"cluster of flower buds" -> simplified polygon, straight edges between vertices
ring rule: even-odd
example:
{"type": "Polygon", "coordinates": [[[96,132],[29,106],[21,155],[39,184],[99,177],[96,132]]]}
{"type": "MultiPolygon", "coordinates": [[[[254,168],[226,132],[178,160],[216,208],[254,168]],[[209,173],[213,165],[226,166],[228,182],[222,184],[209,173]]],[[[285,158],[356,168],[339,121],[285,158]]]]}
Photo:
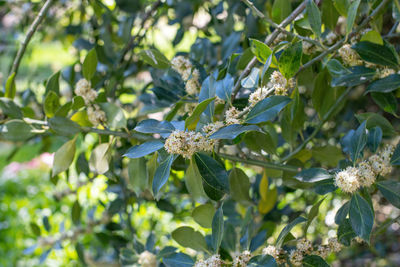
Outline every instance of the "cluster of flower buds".
{"type": "Polygon", "coordinates": [[[147,251],[142,252],[139,256],[139,258],[138,263],[139,263],[141,267],[157,267],[157,262],[156,255],[146,250],[147,251]]]}
{"type": "Polygon", "coordinates": [[[368,160],[362,162],[356,167],[347,167],[346,169],[339,172],[335,175],[335,182],[338,187],[343,191],[348,193],[352,193],[356,191],[361,187],[369,187],[375,182],[377,175],[385,176],[391,172],[392,168],[390,162],[391,157],[395,148],[391,145],[387,145],[380,152],[369,157],[368,160]]]}
{"type": "Polygon", "coordinates": [[[341,57],[344,63],[350,66],[353,66],[360,65],[363,63],[356,51],[352,49],[350,44],[344,44],[339,50],[339,54],[341,57]]]}
{"type": "Polygon", "coordinates": [[[186,85],[185,84],[186,91],[189,95],[193,95],[199,92],[200,86],[199,80],[200,76],[200,72],[196,69],[194,68],[192,63],[189,60],[182,56],[177,56],[172,59],[171,64],[173,69],[180,74],[183,80],[185,81],[186,85]]]}
{"type": "Polygon", "coordinates": [[[222,261],[220,257],[220,255],[217,254],[213,255],[205,260],[201,259],[197,261],[196,262],[194,266],[195,267],[218,267],[222,266],[222,261]]]}
{"type": "Polygon", "coordinates": [[[244,267],[248,265],[246,264],[250,261],[251,257],[251,252],[247,250],[244,251],[238,255],[234,257],[232,265],[234,267],[244,267]]]}

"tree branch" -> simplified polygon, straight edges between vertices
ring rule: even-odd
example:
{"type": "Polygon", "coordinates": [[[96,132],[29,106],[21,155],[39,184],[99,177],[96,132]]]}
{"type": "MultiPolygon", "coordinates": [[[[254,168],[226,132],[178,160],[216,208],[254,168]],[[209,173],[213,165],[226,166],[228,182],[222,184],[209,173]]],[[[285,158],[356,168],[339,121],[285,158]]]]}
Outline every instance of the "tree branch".
{"type": "MultiPolygon", "coordinates": [[[[253,57],[246,67],[240,75],[232,91],[231,100],[232,103],[234,99],[239,91],[241,87],[241,80],[248,75],[257,62],[257,58],[253,57]]],[[[289,24],[305,9],[306,5],[306,1],[303,1],[293,12],[278,25],[280,28],[284,28],[289,24]]],[[[275,29],[271,34],[267,36],[264,42],[265,44],[270,45],[276,38],[280,32],[280,30],[279,29],[275,29]]]]}
{"type": "Polygon", "coordinates": [[[45,16],[53,1],[54,0],[47,0],[41,9],[39,13],[31,25],[24,40],[21,45],[14,60],[10,73],[10,74],[14,73],[17,74],[22,58],[31,39],[40,24],[43,20],[45,16]]]}

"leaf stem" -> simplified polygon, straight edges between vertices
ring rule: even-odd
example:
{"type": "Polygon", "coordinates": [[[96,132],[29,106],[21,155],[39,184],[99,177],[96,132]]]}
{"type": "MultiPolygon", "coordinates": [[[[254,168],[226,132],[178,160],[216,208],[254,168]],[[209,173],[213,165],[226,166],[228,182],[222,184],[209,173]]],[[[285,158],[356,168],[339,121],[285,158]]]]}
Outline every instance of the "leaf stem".
{"type": "Polygon", "coordinates": [[[18,72],[18,68],[19,70],[20,63],[28,45],[32,37],[36,31],[38,27],[43,20],[45,16],[53,1],[54,0],[47,0],[39,12],[37,16],[34,20],[29,29],[26,36],[21,45],[13,62],[12,69],[11,67],[10,74],[15,73],[15,76],[18,72]]]}

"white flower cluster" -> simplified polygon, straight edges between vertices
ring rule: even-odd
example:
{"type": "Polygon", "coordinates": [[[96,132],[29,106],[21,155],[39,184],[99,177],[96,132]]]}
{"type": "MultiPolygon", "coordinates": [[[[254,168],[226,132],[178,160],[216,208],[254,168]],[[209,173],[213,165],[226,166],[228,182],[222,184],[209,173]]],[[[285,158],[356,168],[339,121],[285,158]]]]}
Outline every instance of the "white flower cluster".
{"type": "MultiPolygon", "coordinates": [[[[317,255],[323,257],[321,258],[326,258],[330,253],[335,252],[339,252],[343,246],[338,242],[337,238],[330,238],[327,245],[319,245],[315,250],[313,247],[311,241],[304,238],[298,240],[296,245],[296,249],[291,251],[289,254],[289,259],[290,263],[294,266],[302,266],[302,262],[305,255],[317,255]]],[[[272,256],[278,264],[287,264],[286,260],[288,252],[282,249],[279,249],[274,246],[270,245],[262,250],[262,254],[267,254],[272,256]]]]}
{"type": "Polygon", "coordinates": [[[251,94],[250,93],[249,100],[250,106],[252,107],[258,103],[260,101],[264,99],[270,94],[273,89],[263,86],[264,87],[260,87],[251,94]]]}
{"type": "Polygon", "coordinates": [[[302,44],[302,50],[303,54],[309,55],[313,54],[316,50],[316,48],[312,43],[305,41],[303,41],[302,44]]]}
{"type": "Polygon", "coordinates": [[[192,63],[189,60],[182,56],[177,56],[172,59],[171,64],[173,69],[180,74],[182,78],[185,82],[186,83],[185,87],[188,94],[192,95],[198,93],[200,87],[199,80],[200,76],[200,72],[196,69],[194,68],[192,63]]]}
{"type": "Polygon", "coordinates": [[[139,258],[138,263],[139,263],[141,267],[155,267],[157,266],[157,262],[156,255],[155,255],[148,251],[143,251],[139,256],[139,258]]]}
{"type": "Polygon", "coordinates": [[[344,44],[339,50],[339,54],[341,57],[344,63],[351,66],[360,65],[362,64],[362,62],[359,57],[356,51],[351,48],[350,44],[344,44]]]}
{"type": "Polygon", "coordinates": [[[190,158],[195,152],[200,151],[212,151],[215,144],[216,144],[215,140],[209,140],[199,132],[191,131],[185,131],[175,130],[167,139],[164,145],[165,148],[169,154],[177,154],[181,155],[185,158],[190,158]]]}
{"type": "Polygon", "coordinates": [[[394,74],[397,72],[394,70],[386,67],[382,69],[378,69],[379,78],[381,78],[381,79],[386,77],[392,74],[394,74]]]}
{"type": "Polygon", "coordinates": [[[394,147],[390,145],[384,147],[382,151],[369,157],[367,161],[364,161],[359,164],[358,167],[348,167],[344,170],[337,173],[335,177],[335,182],[338,187],[343,191],[349,193],[353,193],[361,187],[368,187],[372,185],[375,181],[377,175],[385,176],[391,172],[392,168],[390,162],[391,157],[394,151],[394,147]]]}
{"type": "Polygon", "coordinates": [[[220,259],[220,255],[216,254],[214,255],[213,255],[209,258],[205,260],[199,259],[201,260],[196,261],[194,267],[218,267],[222,266],[222,260],[220,259]]]}
{"type": "Polygon", "coordinates": [[[250,261],[251,257],[251,252],[247,250],[245,250],[239,255],[234,258],[232,266],[235,267],[246,267],[248,262],[250,261]]]}
{"type": "Polygon", "coordinates": [[[91,123],[96,126],[101,123],[104,123],[106,120],[106,116],[105,112],[101,110],[99,106],[97,104],[93,104],[98,95],[96,91],[95,90],[91,88],[91,86],[90,82],[85,79],[80,79],[77,83],[74,91],[76,95],[81,96],[84,100],[86,105],[88,105],[87,112],[88,118],[91,123]]]}
{"type": "Polygon", "coordinates": [[[240,111],[234,107],[232,107],[226,111],[225,114],[225,120],[227,125],[238,124],[240,124],[240,121],[238,117],[239,117],[240,111]]]}
{"type": "Polygon", "coordinates": [[[289,84],[285,77],[278,71],[274,71],[271,76],[270,81],[275,91],[275,95],[287,95],[287,87],[289,84]]]}
{"type": "Polygon", "coordinates": [[[206,124],[208,125],[203,126],[202,130],[206,135],[208,137],[217,131],[221,128],[224,127],[224,123],[220,121],[215,121],[217,122],[206,124]]]}
{"type": "Polygon", "coordinates": [[[81,96],[84,100],[86,104],[87,105],[88,105],[94,101],[97,97],[97,93],[93,88],[92,90],[90,82],[85,79],[80,79],[77,83],[74,91],[76,95],[81,96]]]}
{"type": "Polygon", "coordinates": [[[326,42],[329,46],[330,45],[334,44],[337,39],[338,39],[338,35],[336,34],[334,33],[336,32],[331,31],[331,33],[330,31],[326,37],[326,42]]]}

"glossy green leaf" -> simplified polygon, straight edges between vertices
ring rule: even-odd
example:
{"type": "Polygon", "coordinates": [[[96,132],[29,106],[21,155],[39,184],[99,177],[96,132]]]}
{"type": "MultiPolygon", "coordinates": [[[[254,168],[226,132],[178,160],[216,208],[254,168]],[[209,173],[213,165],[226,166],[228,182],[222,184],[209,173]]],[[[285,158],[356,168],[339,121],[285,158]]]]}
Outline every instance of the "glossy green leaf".
{"type": "Polygon", "coordinates": [[[263,150],[268,153],[271,154],[275,154],[276,152],[276,144],[274,141],[272,136],[268,132],[264,133],[256,131],[252,131],[246,133],[243,140],[247,147],[252,150],[260,153],[263,150]]]}
{"type": "Polygon", "coordinates": [[[2,113],[12,119],[22,119],[23,117],[22,111],[21,110],[19,106],[12,100],[8,98],[4,97],[0,97],[0,109],[2,113]]]}
{"type": "Polygon", "coordinates": [[[193,210],[192,215],[193,219],[201,226],[205,228],[212,228],[212,222],[215,212],[216,212],[214,206],[211,204],[204,204],[199,206],[198,206],[193,210]]]}
{"type": "Polygon", "coordinates": [[[347,70],[351,73],[344,75],[333,77],[332,80],[331,84],[333,87],[340,86],[347,86],[347,87],[359,85],[365,83],[370,80],[373,79],[377,72],[373,69],[367,68],[363,66],[353,66],[355,67],[351,67],[347,70]]]}
{"type": "Polygon", "coordinates": [[[351,225],[355,233],[364,240],[369,243],[369,241],[374,221],[374,215],[373,211],[367,201],[359,194],[355,193],[352,197],[350,202],[349,215],[351,225]]]}
{"type": "Polygon", "coordinates": [[[259,59],[257,60],[263,64],[265,64],[272,53],[272,50],[264,43],[255,39],[251,39],[250,37],[250,48],[252,52],[257,59],[259,59]]]}
{"type": "Polygon", "coordinates": [[[207,244],[204,237],[200,232],[196,231],[191,227],[186,226],[182,226],[174,230],[171,235],[174,240],[179,244],[184,247],[193,249],[197,251],[207,251],[207,244]]]}
{"type": "Polygon", "coordinates": [[[117,105],[113,103],[103,103],[101,104],[100,105],[102,110],[105,112],[107,120],[107,124],[110,128],[115,129],[125,128],[127,124],[127,120],[124,113],[123,109],[117,105]]]}
{"type": "Polygon", "coordinates": [[[241,85],[244,88],[252,88],[257,87],[260,75],[260,71],[258,68],[254,67],[251,71],[249,75],[243,79],[242,78],[241,85]]]}
{"type": "Polygon", "coordinates": [[[355,115],[357,119],[360,123],[366,121],[366,128],[369,129],[378,126],[382,129],[383,133],[383,136],[391,136],[396,134],[396,132],[390,122],[384,117],[376,113],[368,112],[364,113],[355,115]]]}
{"type": "Polygon", "coordinates": [[[353,239],[357,236],[355,232],[354,232],[349,219],[344,218],[339,225],[337,233],[337,237],[340,243],[341,243],[346,246],[350,246],[351,244],[352,239],[353,239]]]}
{"type": "Polygon", "coordinates": [[[349,7],[347,12],[346,27],[346,35],[348,35],[351,31],[353,27],[357,15],[357,11],[360,3],[360,0],[355,0],[353,1],[352,1],[349,7]]]}
{"type": "Polygon", "coordinates": [[[390,163],[393,165],[400,165],[400,142],[399,142],[396,147],[393,153],[390,163]]]}
{"type": "Polygon", "coordinates": [[[44,101],[44,111],[46,115],[46,116],[50,118],[53,117],[56,111],[60,106],[59,100],[59,96],[53,91],[49,91],[44,101]]]}
{"type": "Polygon", "coordinates": [[[251,184],[250,183],[249,178],[241,169],[237,168],[233,168],[229,174],[230,194],[233,199],[239,202],[245,203],[249,203],[251,200],[249,194],[251,184]]]}
{"type": "Polygon", "coordinates": [[[197,201],[201,201],[202,199],[206,199],[206,195],[203,188],[202,183],[202,178],[199,172],[195,162],[191,159],[189,166],[186,171],[185,174],[185,184],[188,191],[192,199],[197,201]]]}
{"type": "Polygon", "coordinates": [[[370,150],[375,153],[377,150],[382,140],[382,131],[380,127],[378,126],[369,130],[367,140],[367,145],[370,150]]]}
{"type": "Polygon", "coordinates": [[[70,140],[61,146],[56,152],[54,156],[54,159],[52,171],[52,176],[55,176],[62,172],[66,171],[68,169],[72,162],[74,158],[76,149],[76,138],[70,140]]]}
{"type": "Polygon", "coordinates": [[[374,101],[380,108],[386,112],[396,115],[396,114],[398,107],[397,99],[393,93],[383,93],[373,92],[372,91],[371,96],[374,101]]]}
{"type": "Polygon", "coordinates": [[[168,256],[163,258],[163,263],[168,267],[192,267],[195,263],[192,258],[188,255],[183,253],[173,253],[175,254],[168,255],[168,256]]]}
{"type": "Polygon", "coordinates": [[[319,212],[319,208],[322,203],[325,199],[327,197],[324,197],[321,199],[313,205],[309,212],[307,216],[307,221],[305,225],[304,231],[306,234],[309,227],[313,220],[317,217],[319,212]]]}
{"type": "Polygon", "coordinates": [[[152,185],[152,189],[154,196],[157,196],[160,190],[168,180],[168,179],[170,175],[170,171],[172,164],[176,157],[173,155],[169,155],[158,167],[155,172],[152,185]]]}
{"type": "Polygon", "coordinates": [[[357,159],[362,158],[363,154],[364,147],[365,147],[367,143],[366,122],[364,121],[357,129],[354,133],[351,139],[350,148],[350,157],[353,162],[356,162],[357,159]]]}
{"type": "Polygon", "coordinates": [[[386,199],[394,206],[400,209],[400,182],[387,180],[388,181],[381,181],[377,183],[377,186],[379,190],[386,199]]]}
{"type": "Polygon", "coordinates": [[[301,216],[300,216],[285,226],[279,235],[276,241],[276,246],[280,248],[283,244],[284,241],[286,237],[290,232],[293,228],[296,225],[307,221],[307,219],[301,216]]]}
{"type": "Polygon", "coordinates": [[[258,126],[254,125],[247,125],[234,124],[221,128],[214,133],[208,138],[213,139],[233,139],[237,137],[240,134],[251,131],[259,131],[261,130],[258,126]]]}
{"type": "Polygon", "coordinates": [[[149,141],[139,145],[137,145],[129,149],[123,156],[130,158],[140,158],[144,156],[152,153],[164,147],[164,145],[161,141],[155,140],[151,141],[149,141]]]}
{"type": "Polygon", "coordinates": [[[322,168],[309,168],[311,169],[307,169],[303,170],[295,175],[294,178],[295,178],[300,181],[310,183],[312,183],[327,179],[332,178],[332,176],[329,172],[322,168]]]}
{"type": "Polygon", "coordinates": [[[393,74],[381,79],[379,79],[375,81],[370,84],[369,85],[366,90],[366,93],[373,92],[388,93],[397,90],[400,86],[400,75],[398,74],[393,74]]]}
{"type": "MultiPolygon", "coordinates": [[[[216,87],[216,94],[219,98],[229,102],[231,101],[232,88],[234,87],[234,78],[228,73],[222,80],[218,80],[215,85],[216,87]]],[[[200,102],[199,106],[201,104],[200,102]]]]}
{"type": "Polygon", "coordinates": [[[90,50],[86,56],[83,63],[82,68],[83,77],[87,80],[89,81],[93,78],[96,71],[98,61],[97,56],[96,50],[94,48],[90,50]]]}
{"type": "Polygon", "coordinates": [[[199,121],[200,117],[200,115],[204,112],[207,107],[215,98],[216,97],[213,97],[205,100],[198,104],[192,113],[185,121],[185,128],[189,128],[187,129],[193,130],[195,129],[198,121],[199,121]]]}
{"type": "Polygon", "coordinates": [[[134,129],[135,131],[143,133],[155,133],[164,134],[172,133],[175,129],[175,128],[170,122],[166,121],[158,121],[154,119],[149,119],[139,122],[138,124],[134,129]]]}
{"type": "Polygon", "coordinates": [[[303,259],[303,266],[318,267],[329,267],[329,265],[324,259],[319,256],[315,255],[306,255],[303,259]]]}
{"type": "Polygon", "coordinates": [[[336,27],[339,16],[339,14],[335,8],[332,0],[326,0],[322,1],[321,12],[322,10],[322,17],[321,15],[322,21],[326,27],[333,31],[336,27]]]}
{"type": "Polygon", "coordinates": [[[212,243],[212,247],[214,248],[214,252],[218,252],[220,246],[222,241],[224,230],[224,220],[223,216],[222,205],[215,213],[213,217],[212,224],[212,239],[211,237],[212,243]]]}
{"type": "Polygon", "coordinates": [[[246,123],[250,123],[254,124],[269,121],[275,118],[278,114],[291,100],[288,96],[272,96],[267,98],[266,98],[256,104],[250,111],[247,116],[245,120],[246,123]]]}
{"type": "Polygon", "coordinates": [[[76,123],[67,118],[63,117],[51,117],[49,121],[49,125],[51,129],[55,132],[60,135],[67,136],[71,136],[76,134],[80,132],[81,131],[81,127],[76,123]]]}
{"type": "Polygon", "coordinates": [[[321,18],[321,14],[318,8],[318,7],[313,0],[307,0],[306,5],[306,9],[309,23],[314,33],[319,37],[321,36],[321,23],[322,25],[321,18]]]}
{"type": "Polygon", "coordinates": [[[247,262],[247,267],[276,267],[278,266],[274,258],[270,255],[258,255],[253,257],[252,257],[248,263],[247,262]]]}
{"type": "Polygon", "coordinates": [[[61,72],[59,71],[55,73],[47,80],[45,93],[47,94],[51,91],[57,94],[58,96],[60,93],[60,88],[59,81],[61,72]]]}
{"type": "Polygon", "coordinates": [[[293,77],[299,69],[301,64],[302,52],[302,42],[298,42],[292,45],[291,45],[283,51],[279,58],[278,64],[280,72],[281,72],[286,79],[289,79],[293,77]]]}
{"type": "Polygon", "coordinates": [[[380,65],[392,67],[398,67],[399,62],[397,54],[387,45],[380,45],[366,41],[362,41],[352,46],[353,49],[355,49],[362,59],[369,62],[380,65]]]}
{"type": "Polygon", "coordinates": [[[229,185],[228,176],[226,171],[216,160],[209,156],[205,154],[201,153],[196,153],[194,156],[195,161],[199,171],[202,177],[204,182],[209,186],[217,190],[225,193],[229,193],[229,185]]]}
{"type": "Polygon", "coordinates": [[[162,69],[168,68],[170,65],[169,61],[168,60],[162,53],[155,49],[150,49],[146,50],[142,50],[139,54],[140,58],[144,61],[152,66],[152,67],[162,69]]]}
{"type": "Polygon", "coordinates": [[[349,201],[345,203],[340,207],[335,216],[335,223],[339,225],[345,220],[349,212],[350,203],[349,201]]]}

